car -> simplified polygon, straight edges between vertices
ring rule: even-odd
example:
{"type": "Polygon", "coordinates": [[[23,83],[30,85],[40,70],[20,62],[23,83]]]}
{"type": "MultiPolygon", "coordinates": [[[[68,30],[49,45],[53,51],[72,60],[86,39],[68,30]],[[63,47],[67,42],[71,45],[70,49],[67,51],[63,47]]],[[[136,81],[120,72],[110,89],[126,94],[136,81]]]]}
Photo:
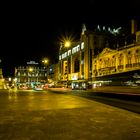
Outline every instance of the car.
{"type": "Polygon", "coordinates": [[[34,88],[34,90],[38,91],[42,91],[44,89],[40,87],[36,87],[38,88],[34,88]]]}
{"type": "Polygon", "coordinates": [[[42,91],[43,89],[44,88],[40,85],[38,85],[34,87],[34,90],[38,91],[42,91]]]}

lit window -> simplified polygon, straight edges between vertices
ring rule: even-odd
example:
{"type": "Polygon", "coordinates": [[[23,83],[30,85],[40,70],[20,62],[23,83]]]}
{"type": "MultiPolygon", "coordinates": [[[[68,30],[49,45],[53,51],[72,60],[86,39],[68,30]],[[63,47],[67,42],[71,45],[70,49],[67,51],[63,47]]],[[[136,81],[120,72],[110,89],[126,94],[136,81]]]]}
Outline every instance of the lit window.
{"type": "Polygon", "coordinates": [[[81,45],[81,49],[84,49],[84,42],[82,42],[81,45]]]}
{"type": "Polygon", "coordinates": [[[59,57],[59,60],[61,60],[61,54],[59,57]]]}
{"type": "Polygon", "coordinates": [[[72,54],[76,53],[76,48],[75,46],[72,50],[72,54]]]}
{"type": "Polygon", "coordinates": [[[20,76],[20,72],[18,72],[18,76],[20,76]]]}
{"type": "Polygon", "coordinates": [[[68,56],[72,55],[71,54],[71,50],[68,50],[68,56]]]}
{"type": "Polygon", "coordinates": [[[76,49],[77,47],[77,53],[80,49],[80,45],[77,45],[76,49]]]}
{"type": "Polygon", "coordinates": [[[84,64],[84,60],[83,61],[82,59],[81,64],[84,64]]]}

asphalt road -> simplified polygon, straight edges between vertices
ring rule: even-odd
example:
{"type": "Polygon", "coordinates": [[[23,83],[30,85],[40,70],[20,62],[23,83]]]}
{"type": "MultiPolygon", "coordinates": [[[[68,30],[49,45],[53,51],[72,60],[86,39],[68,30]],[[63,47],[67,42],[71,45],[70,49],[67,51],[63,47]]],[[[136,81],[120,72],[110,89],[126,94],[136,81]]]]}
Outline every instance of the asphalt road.
{"type": "Polygon", "coordinates": [[[117,94],[105,92],[81,92],[83,93],[79,92],[74,92],[71,94],[78,96],[79,96],[93,100],[99,102],[113,106],[121,108],[127,110],[137,113],[139,113],[140,115],[140,96],[134,95],[121,94],[117,94]]]}
{"type": "Polygon", "coordinates": [[[100,87],[102,88],[97,88],[90,90],[75,90],[58,88],[54,88],[48,89],[51,91],[55,93],[65,93],[74,95],[79,96],[93,100],[99,102],[113,106],[117,107],[134,112],[140,114],[140,88],[126,87],[100,87]]]}
{"type": "Polygon", "coordinates": [[[65,140],[118,140],[140,140],[140,115],[137,113],[122,109],[99,102],[85,98],[68,94],[61,94],[55,93],[48,91],[39,92],[31,91],[20,91],[22,92],[14,91],[9,92],[5,91],[0,91],[0,139],[3,140],[65,140]]]}

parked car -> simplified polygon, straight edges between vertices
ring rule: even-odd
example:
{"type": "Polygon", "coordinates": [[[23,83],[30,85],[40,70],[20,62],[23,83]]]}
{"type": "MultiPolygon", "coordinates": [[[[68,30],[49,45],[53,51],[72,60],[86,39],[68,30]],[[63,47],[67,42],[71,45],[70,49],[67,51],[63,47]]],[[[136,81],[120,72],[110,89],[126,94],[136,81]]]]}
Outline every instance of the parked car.
{"type": "Polygon", "coordinates": [[[44,88],[40,85],[38,85],[34,87],[34,90],[38,91],[42,91],[43,89],[44,88]]]}

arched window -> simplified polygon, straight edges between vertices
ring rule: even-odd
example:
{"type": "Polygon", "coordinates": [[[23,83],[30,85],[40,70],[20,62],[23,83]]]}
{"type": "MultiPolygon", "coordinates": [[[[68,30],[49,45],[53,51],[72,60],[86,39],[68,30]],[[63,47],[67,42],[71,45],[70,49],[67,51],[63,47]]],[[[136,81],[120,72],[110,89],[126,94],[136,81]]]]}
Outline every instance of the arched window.
{"type": "Polygon", "coordinates": [[[74,66],[74,72],[79,72],[80,68],[80,63],[79,59],[75,59],[74,66]]]}
{"type": "Polygon", "coordinates": [[[131,64],[132,62],[131,63],[132,57],[131,51],[128,51],[127,64],[131,64]]]}
{"type": "Polygon", "coordinates": [[[110,65],[110,59],[108,58],[104,60],[104,67],[109,67],[110,65]]]}
{"type": "Polygon", "coordinates": [[[140,50],[138,49],[136,50],[135,59],[135,63],[140,63],[140,50]]]}
{"type": "Polygon", "coordinates": [[[99,69],[102,68],[103,63],[101,58],[99,61],[99,69]]]}
{"type": "Polygon", "coordinates": [[[114,56],[112,56],[112,67],[116,65],[116,57],[114,56]]]}
{"type": "Polygon", "coordinates": [[[20,76],[20,72],[18,72],[18,76],[20,76]]]}
{"type": "Polygon", "coordinates": [[[119,61],[119,65],[123,65],[123,54],[120,54],[119,61]]]}

